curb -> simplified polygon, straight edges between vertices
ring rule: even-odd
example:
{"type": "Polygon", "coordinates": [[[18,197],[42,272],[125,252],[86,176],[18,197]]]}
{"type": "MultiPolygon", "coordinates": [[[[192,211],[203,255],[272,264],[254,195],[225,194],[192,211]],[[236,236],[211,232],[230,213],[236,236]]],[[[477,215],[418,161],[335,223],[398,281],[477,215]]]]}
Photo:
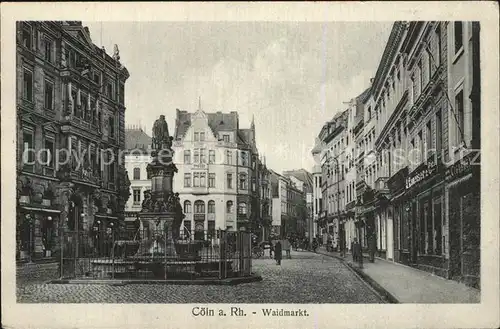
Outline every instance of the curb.
{"type": "Polygon", "coordinates": [[[219,285],[232,286],[240,284],[263,281],[261,275],[252,275],[253,276],[223,279],[213,279],[191,280],[120,280],[89,280],[67,279],[61,279],[48,281],[47,284],[89,284],[118,286],[122,286],[130,284],[154,284],[177,285],[219,285]]]}
{"type": "Polygon", "coordinates": [[[340,261],[355,274],[364,282],[373,289],[376,294],[380,296],[382,300],[386,301],[387,303],[396,304],[400,303],[398,299],[396,298],[384,288],[380,285],[362,270],[353,266],[343,258],[336,255],[330,255],[322,253],[322,255],[338,259],[340,261]]]}

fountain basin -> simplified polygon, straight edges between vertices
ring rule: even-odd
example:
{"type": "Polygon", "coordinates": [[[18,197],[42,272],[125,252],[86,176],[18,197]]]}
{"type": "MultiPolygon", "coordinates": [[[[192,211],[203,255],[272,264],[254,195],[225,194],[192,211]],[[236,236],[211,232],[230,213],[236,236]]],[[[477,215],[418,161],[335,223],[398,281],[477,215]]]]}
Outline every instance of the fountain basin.
{"type": "Polygon", "coordinates": [[[115,249],[115,255],[120,255],[123,257],[128,257],[133,256],[138,252],[140,245],[140,241],[134,240],[117,240],[114,247],[115,249]]]}

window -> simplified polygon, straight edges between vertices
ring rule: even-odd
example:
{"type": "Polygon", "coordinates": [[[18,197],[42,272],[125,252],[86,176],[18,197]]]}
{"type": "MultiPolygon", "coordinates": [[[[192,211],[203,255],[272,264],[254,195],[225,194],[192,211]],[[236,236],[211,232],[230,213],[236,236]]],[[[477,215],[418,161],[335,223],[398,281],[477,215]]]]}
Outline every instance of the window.
{"type": "Polygon", "coordinates": [[[194,159],[193,163],[199,163],[200,161],[199,149],[195,149],[194,152],[194,159]]]}
{"type": "Polygon", "coordinates": [[[96,72],[94,72],[93,75],[93,80],[96,84],[100,86],[101,82],[99,81],[101,80],[100,73],[96,72]]]}
{"type": "Polygon", "coordinates": [[[191,162],[191,151],[189,150],[184,150],[184,163],[186,164],[190,164],[191,162]]]}
{"type": "Polygon", "coordinates": [[[208,213],[216,214],[215,213],[215,201],[211,200],[208,203],[208,213]]]}
{"type": "Polygon", "coordinates": [[[424,162],[424,144],[423,135],[422,131],[419,131],[418,134],[418,141],[419,153],[419,157],[418,161],[420,164],[423,160],[424,162]]]}
{"type": "Polygon", "coordinates": [[[232,165],[232,151],[230,150],[226,150],[226,164],[232,165]]]}
{"type": "Polygon", "coordinates": [[[81,93],[81,116],[83,119],[87,119],[88,109],[88,96],[85,94],[81,93]]]}
{"type": "Polygon", "coordinates": [[[31,130],[25,129],[27,130],[23,130],[23,153],[22,157],[23,165],[23,170],[31,172],[35,171],[34,170],[35,157],[34,142],[34,132],[31,130]]]}
{"type": "Polygon", "coordinates": [[[109,125],[109,137],[114,138],[115,136],[115,124],[114,117],[110,116],[108,121],[109,125]]]}
{"type": "Polygon", "coordinates": [[[435,31],[435,38],[436,42],[435,51],[437,52],[434,59],[435,63],[436,68],[437,67],[440,65],[441,61],[441,56],[442,51],[441,46],[441,30],[440,26],[438,26],[435,31]]]}
{"type": "Polygon", "coordinates": [[[231,201],[227,201],[226,206],[226,213],[230,214],[234,212],[234,208],[233,201],[229,200],[231,201]]]}
{"type": "Polygon", "coordinates": [[[45,109],[53,110],[54,108],[54,85],[52,81],[46,79],[44,82],[44,105],[45,109]]]}
{"type": "Polygon", "coordinates": [[[247,214],[247,206],[245,202],[240,202],[238,205],[238,214],[245,215],[247,214]]]}
{"type": "Polygon", "coordinates": [[[106,83],[105,94],[106,96],[111,99],[114,99],[113,86],[112,82],[108,82],[106,83]]]}
{"type": "Polygon", "coordinates": [[[191,174],[189,173],[185,173],[184,176],[184,187],[191,187],[191,174]]]}
{"type": "Polygon", "coordinates": [[[50,134],[51,135],[46,135],[44,138],[44,143],[43,152],[41,153],[42,161],[41,161],[44,166],[43,171],[44,175],[53,176],[54,174],[55,141],[55,137],[54,136],[50,134]]]}
{"type": "Polygon", "coordinates": [[[205,214],[205,203],[203,201],[199,200],[196,200],[194,204],[194,213],[197,214],[205,214]]]}
{"type": "Polygon", "coordinates": [[[209,150],[209,164],[214,164],[215,162],[215,150],[209,150]]]}
{"type": "Polygon", "coordinates": [[[194,173],[194,178],[193,187],[200,187],[200,173],[194,173]]]}
{"type": "Polygon", "coordinates": [[[199,174],[200,176],[200,187],[204,187],[208,186],[205,184],[207,183],[206,180],[207,176],[206,178],[206,173],[201,173],[199,174]]]}
{"type": "Polygon", "coordinates": [[[141,190],[139,189],[133,189],[133,204],[135,205],[139,205],[141,200],[140,201],[141,197],[141,190]]]}
{"type": "Polygon", "coordinates": [[[441,198],[439,197],[434,200],[434,209],[433,214],[434,228],[433,237],[434,247],[434,251],[436,255],[441,255],[443,251],[442,244],[442,213],[441,198]]]}
{"type": "Polygon", "coordinates": [[[108,182],[114,184],[115,182],[115,166],[116,164],[113,160],[108,166],[108,182]]]}
{"type": "Polygon", "coordinates": [[[32,49],[32,28],[29,24],[25,23],[23,23],[22,34],[22,38],[23,46],[29,49],[32,49]]]}
{"type": "Polygon", "coordinates": [[[455,53],[457,53],[462,49],[463,45],[463,23],[459,21],[458,22],[454,22],[454,39],[455,49],[455,53]]]}
{"type": "Polygon", "coordinates": [[[204,164],[207,163],[206,154],[206,149],[200,149],[200,163],[204,164]]]}
{"type": "Polygon", "coordinates": [[[248,188],[247,183],[247,175],[243,173],[239,175],[239,188],[243,190],[246,190],[248,188]]]}
{"type": "Polygon", "coordinates": [[[462,141],[462,135],[464,131],[464,109],[463,90],[461,90],[456,94],[455,98],[455,102],[456,120],[457,121],[456,125],[455,142],[455,146],[461,145],[462,141]]]}
{"type": "Polygon", "coordinates": [[[228,173],[227,176],[227,188],[232,189],[233,187],[233,177],[231,173],[228,173]]]}
{"type": "Polygon", "coordinates": [[[422,59],[421,58],[418,64],[418,68],[420,76],[419,75],[420,85],[420,90],[419,88],[420,93],[421,93],[425,84],[425,77],[422,63],[422,59]]]}
{"type": "Polygon", "coordinates": [[[442,125],[441,110],[438,110],[436,114],[436,145],[435,143],[436,151],[439,153],[437,154],[441,154],[442,148],[442,125]]]}
{"type": "Polygon", "coordinates": [[[44,39],[44,40],[45,60],[50,63],[54,62],[53,61],[53,41],[49,39],[44,39]]]}
{"type": "Polygon", "coordinates": [[[184,203],[184,213],[190,213],[192,212],[191,203],[189,200],[186,200],[184,203]]]}
{"type": "Polygon", "coordinates": [[[140,168],[134,168],[133,171],[133,179],[136,180],[140,180],[140,168]]]}
{"type": "Polygon", "coordinates": [[[212,239],[216,237],[215,230],[215,221],[213,220],[209,220],[207,223],[207,237],[208,239],[212,239]]]}
{"type": "Polygon", "coordinates": [[[33,101],[33,75],[31,71],[26,69],[24,69],[23,76],[23,98],[31,102],[33,101]]]}
{"type": "Polygon", "coordinates": [[[200,141],[205,141],[205,132],[200,132],[199,135],[200,135],[199,138],[200,136],[200,141]]]}
{"type": "Polygon", "coordinates": [[[200,139],[199,132],[194,132],[194,141],[199,141],[200,139]]]}
{"type": "Polygon", "coordinates": [[[230,141],[230,136],[226,134],[225,134],[221,137],[223,137],[223,141],[227,143],[231,142],[230,141]]]}
{"type": "Polygon", "coordinates": [[[215,173],[209,173],[209,187],[211,188],[215,188],[215,173]]]}
{"type": "Polygon", "coordinates": [[[426,148],[427,148],[426,152],[430,152],[428,151],[432,149],[432,145],[431,128],[431,121],[428,121],[426,125],[426,132],[425,130],[426,137],[425,135],[426,141],[426,148]]]}
{"type": "Polygon", "coordinates": [[[241,165],[244,166],[248,166],[248,155],[246,151],[241,151],[241,165]]]}

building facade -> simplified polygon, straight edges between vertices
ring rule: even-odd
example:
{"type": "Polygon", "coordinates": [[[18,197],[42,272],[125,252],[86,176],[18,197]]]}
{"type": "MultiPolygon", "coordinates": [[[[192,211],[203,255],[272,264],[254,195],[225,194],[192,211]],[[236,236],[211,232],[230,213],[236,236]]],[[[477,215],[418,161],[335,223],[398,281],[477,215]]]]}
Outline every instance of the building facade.
{"type": "Polygon", "coordinates": [[[348,115],[348,111],[342,111],[335,115],[333,119],[325,124],[322,129],[319,136],[324,146],[321,156],[322,180],[322,189],[323,209],[320,219],[320,226],[322,227],[323,243],[331,240],[334,248],[338,248],[341,245],[345,245],[345,234],[343,224],[346,216],[345,209],[345,176],[346,170],[345,163],[346,139],[347,133],[348,115]]]}
{"type": "Polygon", "coordinates": [[[249,230],[255,227],[261,213],[260,204],[260,194],[258,162],[258,154],[255,142],[255,126],[252,120],[251,129],[240,129],[238,112],[224,113],[220,112],[212,113],[206,113],[200,108],[194,113],[177,110],[173,145],[174,155],[174,161],[179,171],[174,178],[174,191],[179,193],[186,217],[183,224],[186,231],[202,239],[203,231],[213,235],[216,229],[239,230],[243,229],[249,230]]]}
{"type": "MultiPolygon", "coordinates": [[[[370,88],[356,98],[356,105],[351,102],[350,109],[357,109],[348,116],[354,123],[347,123],[350,139],[354,139],[355,151],[355,224],[358,239],[369,253],[371,261],[376,256],[404,264],[476,287],[480,284],[480,205],[480,115],[479,22],[426,22],[394,22],[385,50],[370,88]]],[[[345,184],[349,187],[352,177],[348,177],[345,184]]]]}
{"type": "Polygon", "coordinates": [[[311,152],[314,160],[314,165],[312,170],[313,186],[312,198],[313,200],[312,205],[313,211],[311,228],[311,232],[313,232],[313,237],[320,238],[321,229],[319,225],[319,218],[321,214],[323,205],[322,204],[322,183],[321,158],[321,153],[324,146],[321,140],[317,137],[315,141],[315,145],[311,152]]]}
{"type": "Polygon", "coordinates": [[[310,173],[304,169],[294,170],[284,171],[283,175],[289,178],[298,190],[303,193],[296,193],[297,200],[296,205],[297,221],[297,232],[308,237],[311,243],[314,236],[313,223],[313,179],[311,173],[310,173]]]}
{"type": "MultiPolygon", "coordinates": [[[[39,22],[18,22],[16,58],[17,78],[17,244],[16,258],[20,260],[53,257],[59,253],[63,232],[81,232],[113,230],[122,225],[124,206],[129,196],[128,181],[120,150],[124,149],[125,84],[130,74],[121,63],[117,45],[112,57],[92,43],[89,30],[78,21],[39,22]]],[[[81,248],[88,247],[82,243],[81,248]]]]}
{"type": "Polygon", "coordinates": [[[125,147],[125,167],[128,173],[128,177],[130,182],[130,197],[125,208],[125,221],[131,223],[135,221],[139,212],[141,211],[145,192],[151,190],[151,181],[147,176],[147,166],[151,161],[151,137],[140,127],[129,126],[125,131],[126,138],[125,147]]]}

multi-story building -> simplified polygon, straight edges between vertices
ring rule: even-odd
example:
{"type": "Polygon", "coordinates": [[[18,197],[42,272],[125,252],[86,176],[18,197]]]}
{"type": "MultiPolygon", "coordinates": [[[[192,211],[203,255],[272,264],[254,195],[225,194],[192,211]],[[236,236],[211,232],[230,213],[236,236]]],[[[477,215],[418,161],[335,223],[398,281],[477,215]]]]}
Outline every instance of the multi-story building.
{"type": "Polygon", "coordinates": [[[144,192],[151,189],[151,181],[147,176],[147,166],[151,161],[151,138],[141,127],[131,126],[125,130],[126,139],[125,146],[125,167],[129,175],[130,187],[130,192],[131,196],[126,204],[125,213],[125,221],[133,221],[137,218],[137,214],[141,211],[144,192]]]}
{"type": "Polygon", "coordinates": [[[333,119],[324,125],[319,135],[320,140],[325,144],[321,156],[322,178],[323,176],[322,195],[324,210],[320,219],[320,224],[325,230],[322,242],[326,243],[328,236],[331,238],[334,248],[338,248],[339,236],[343,239],[339,243],[345,243],[345,236],[343,231],[340,236],[340,225],[343,221],[345,216],[345,161],[345,147],[347,131],[348,111],[343,111],[336,114],[333,119]]]}
{"type": "Polygon", "coordinates": [[[288,182],[287,178],[271,170],[271,182],[272,204],[272,227],[271,234],[280,236],[284,231],[283,227],[285,227],[288,219],[287,206],[288,201],[287,194],[287,188],[288,182]]]}
{"type": "Polygon", "coordinates": [[[364,217],[365,210],[364,203],[364,195],[367,187],[365,169],[365,149],[364,126],[371,116],[371,88],[369,88],[356,98],[356,112],[352,131],[355,142],[356,148],[354,159],[356,170],[356,177],[355,192],[356,196],[355,213],[355,225],[357,233],[356,237],[362,248],[367,248],[367,238],[364,217]]]}
{"type": "Polygon", "coordinates": [[[318,238],[323,235],[319,226],[319,219],[322,209],[322,183],[321,158],[320,158],[322,150],[324,146],[321,140],[317,137],[315,141],[315,145],[311,152],[315,163],[313,167],[312,174],[314,183],[313,184],[313,192],[312,194],[313,202],[312,206],[313,210],[313,216],[311,232],[313,232],[314,237],[318,238]]]}
{"type": "Polygon", "coordinates": [[[119,151],[124,148],[125,83],[129,76],[127,69],[120,63],[119,51],[116,45],[113,56],[109,56],[105,51],[92,43],[89,30],[77,21],[17,22],[17,177],[18,181],[17,210],[17,259],[48,257],[53,256],[60,250],[59,233],[70,231],[106,230],[119,226],[125,204],[129,196],[127,177],[119,151]]]}
{"type": "MultiPolygon", "coordinates": [[[[356,175],[355,182],[357,239],[374,255],[399,262],[446,277],[462,281],[475,287],[479,286],[480,197],[479,188],[480,163],[474,163],[480,146],[479,24],[471,22],[395,22],[371,87],[356,98],[356,105],[351,104],[350,109],[356,109],[352,125],[348,122],[349,140],[354,138],[356,175]]],[[[330,144],[326,146],[324,153],[332,152],[330,144]]],[[[324,183],[323,191],[327,191],[328,183],[324,183]]],[[[326,136],[326,128],[321,133],[326,136]]]]}
{"type": "Polygon", "coordinates": [[[265,157],[264,157],[258,161],[258,166],[260,181],[259,185],[260,187],[260,213],[259,230],[258,232],[260,240],[261,241],[265,240],[271,233],[272,223],[272,196],[271,171],[266,165],[265,157]]]}
{"type": "Polygon", "coordinates": [[[304,234],[312,243],[312,239],[315,235],[313,227],[313,181],[312,174],[304,169],[294,170],[284,171],[283,175],[290,178],[297,188],[302,191],[302,195],[297,193],[297,197],[305,198],[297,204],[297,231],[300,234],[304,234]],[[305,209],[302,208],[305,201],[305,209]],[[305,217],[301,217],[305,215],[305,217]]]}
{"type": "Polygon", "coordinates": [[[222,113],[223,112],[210,113],[202,112],[201,105],[195,113],[177,110],[173,147],[175,153],[174,160],[179,171],[174,178],[174,190],[179,193],[186,217],[184,223],[185,231],[193,231],[196,238],[203,238],[203,232],[214,233],[216,229],[238,230],[243,229],[250,229],[255,226],[253,223],[259,220],[260,208],[259,183],[257,166],[258,162],[258,156],[255,140],[255,126],[252,119],[251,129],[240,129],[238,112],[222,113]]]}

